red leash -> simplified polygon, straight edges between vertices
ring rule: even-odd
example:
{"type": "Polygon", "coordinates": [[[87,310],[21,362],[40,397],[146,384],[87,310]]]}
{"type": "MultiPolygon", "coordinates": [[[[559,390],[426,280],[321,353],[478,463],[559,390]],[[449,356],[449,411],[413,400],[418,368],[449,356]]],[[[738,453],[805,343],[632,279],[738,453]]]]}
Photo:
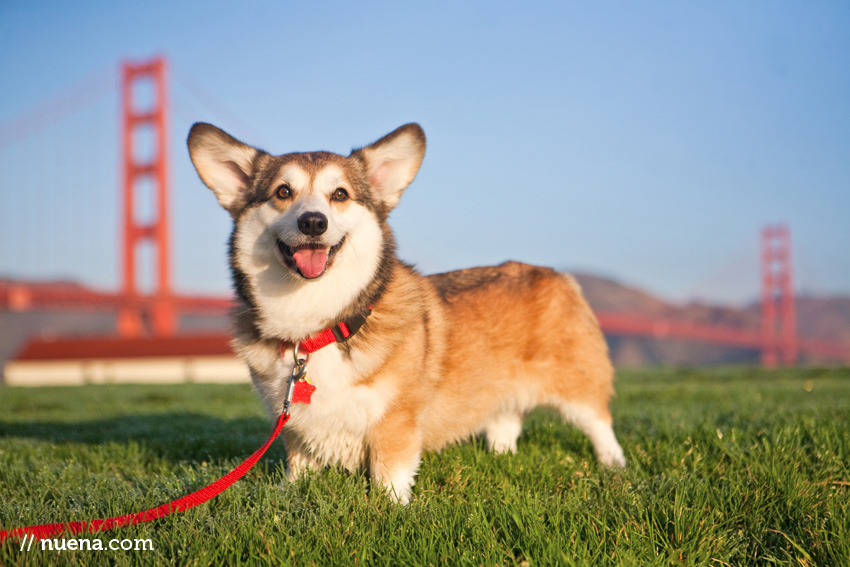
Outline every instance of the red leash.
{"type": "MultiPolygon", "coordinates": [[[[125,515],[89,521],[59,523],[22,527],[0,531],[0,544],[13,537],[32,536],[40,540],[62,532],[68,532],[72,534],[100,532],[133,524],[143,523],[175,513],[184,511],[208,501],[224,491],[248,472],[264,454],[290,418],[290,408],[292,403],[311,404],[311,395],[316,389],[306,378],[306,365],[309,354],[334,342],[343,342],[359,330],[372,310],[370,305],[369,310],[365,315],[341,322],[335,327],[305,341],[294,348],[294,364],[284,399],[283,410],[272,433],[264,445],[235,469],[210,485],[171,502],[143,511],[125,515]],[[299,359],[299,350],[305,351],[308,355],[306,359],[299,359]]],[[[282,341],[280,345],[281,357],[291,345],[282,341]]]]}
{"type": "Polygon", "coordinates": [[[291,415],[285,411],[280,416],[272,433],[264,445],[235,469],[210,485],[173,501],[145,511],[124,515],[90,521],[60,523],[23,527],[0,531],[0,544],[13,537],[32,536],[40,540],[48,538],[58,533],[67,532],[72,534],[100,532],[128,525],[146,522],[166,516],[172,513],[182,512],[210,500],[228,488],[248,472],[264,454],[281,431],[291,415]]]}

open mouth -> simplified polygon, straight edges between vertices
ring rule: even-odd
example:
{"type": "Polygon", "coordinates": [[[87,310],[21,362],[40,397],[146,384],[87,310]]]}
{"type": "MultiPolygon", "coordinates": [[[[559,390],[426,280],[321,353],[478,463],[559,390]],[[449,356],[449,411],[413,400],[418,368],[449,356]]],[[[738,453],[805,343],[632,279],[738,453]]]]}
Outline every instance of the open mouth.
{"type": "Polygon", "coordinates": [[[341,247],[345,240],[344,236],[338,243],[330,248],[321,243],[307,243],[291,247],[281,240],[277,239],[277,246],[284,262],[288,267],[306,279],[313,279],[323,275],[332,262],[336,253],[341,247]]]}

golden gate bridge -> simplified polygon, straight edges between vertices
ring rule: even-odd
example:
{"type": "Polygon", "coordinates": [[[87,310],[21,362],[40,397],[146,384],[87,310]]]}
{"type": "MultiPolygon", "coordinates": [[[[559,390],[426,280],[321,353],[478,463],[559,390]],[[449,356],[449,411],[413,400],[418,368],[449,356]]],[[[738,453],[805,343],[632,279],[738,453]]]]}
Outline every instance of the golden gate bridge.
{"type": "MultiPolygon", "coordinates": [[[[178,323],[180,314],[224,314],[232,307],[232,298],[181,294],[173,291],[171,274],[171,229],[168,145],[169,104],[166,59],[160,57],[140,63],[123,62],[120,71],[121,147],[120,281],[118,290],[108,292],[61,284],[0,281],[0,311],[95,311],[115,313],[115,336],[88,342],[85,348],[79,340],[70,347],[78,352],[97,350],[99,344],[120,351],[122,344],[143,349],[147,346],[169,344],[171,352],[184,347],[200,352],[218,352],[228,350],[226,337],[222,335],[193,338],[180,331],[178,323]],[[146,244],[155,254],[153,290],[143,292],[139,283],[140,272],[139,248],[146,244]],[[142,221],[139,214],[140,188],[144,184],[152,187],[153,214],[149,220],[142,221]],[[139,157],[139,140],[145,135],[150,139],[153,150],[148,156],[139,157]],[[150,93],[147,101],[140,101],[139,85],[144,83],[150,93]]],[[[757,329],[707,324],[621,312],[597,311],[597,316],[604,332],[609,335],[688,340],[760,351],[764,366],[795,365],[801,352],[822,359],[850,362],[850,347],[842,342],[800,337],[797,332],[791,253],[791,234],[786,225],[764,227],[761,233],[761,286],[760,325],[757,329]]],[[[22,119],[11,130],[17,130],[19,136],[59,120],[90,99],[84,90],[67,95],[70,102],[22,119]]],[[[47,357],[72,356],[54,342],[31,347],[47,357]]],[[[15,142],[8,133],[0,135],[0,148],[15,142]]]]}

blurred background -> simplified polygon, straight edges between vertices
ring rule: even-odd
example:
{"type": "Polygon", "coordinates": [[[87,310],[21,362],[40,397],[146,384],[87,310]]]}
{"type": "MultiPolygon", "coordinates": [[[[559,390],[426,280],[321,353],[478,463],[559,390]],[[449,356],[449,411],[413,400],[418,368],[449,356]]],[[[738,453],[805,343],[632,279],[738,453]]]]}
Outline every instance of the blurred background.
{"type": "MultiPolygon", "coordinates": [[[[99,335],[101,350],[122,351],[118,340],[202,335],[223,342],[230,288],[226,257],[230,218],[196,176],[184,145],[188,128],[204,120],[272,153],[323,149],[345,154],[409,121],[420,122],[428,137],[428,151],[419,175],[391,216],[402,258],[427,273],[516,259],[577,273],[620,366],[744,363],[847,363],[850,352],[850,4],[835,2],[643,2],[434,2],[421,4],[324,2],[90,2],[0,3],[0,272],[0,361],[72,356],[86,350],[78,343],[24,353],[32,340],[51,343],[67,337],[99,335]]],[[[186,342],[187,354],[217,350],[186,342]]]]}

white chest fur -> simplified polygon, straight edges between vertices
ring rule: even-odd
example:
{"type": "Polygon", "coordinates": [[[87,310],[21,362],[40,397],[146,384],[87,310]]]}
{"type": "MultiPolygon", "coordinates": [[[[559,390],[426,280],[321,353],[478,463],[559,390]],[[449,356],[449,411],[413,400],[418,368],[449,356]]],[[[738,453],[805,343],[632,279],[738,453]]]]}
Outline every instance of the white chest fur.
{"type": "MultiPolygon", "coordinates": [[[[330,345],[311,355],[307,367],[307,377],[316,388],[310,404],[293,404],[291,411],[292,416],[287,426],[299,434],[306,450],[322,465],[339,465],[352,471],[363,466],[367,455],[366,439],[369,429],[382,418],[395,392],[386,384],[361,384],[359,379],[363,374],[363,364],[359,364],[356,352],[353,358],[347,358],[336,345],[330,345]]],[[[291,373],[293,362],[292,355],[290,351],[280,362],[280,380],[285,381],[291,373]]]]}

